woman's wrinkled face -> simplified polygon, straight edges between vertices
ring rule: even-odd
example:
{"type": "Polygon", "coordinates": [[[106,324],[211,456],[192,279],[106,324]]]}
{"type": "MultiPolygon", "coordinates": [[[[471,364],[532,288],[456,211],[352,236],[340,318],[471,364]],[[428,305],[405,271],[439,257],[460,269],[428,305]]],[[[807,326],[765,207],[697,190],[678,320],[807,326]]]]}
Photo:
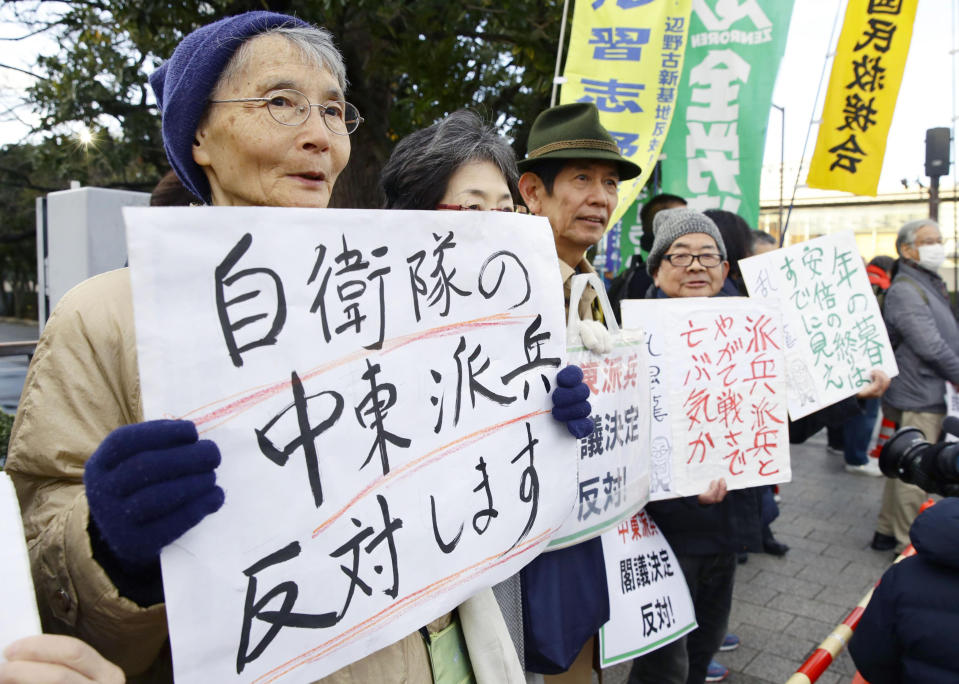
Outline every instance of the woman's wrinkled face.
{"type": "MultiPolygon", "coordinates": [[[[193,151],[194,161],[203,168],[211,185],[213,206],[258,206],[327,207],[336,178],[350,159],[350,136],[333,134],[325,125],[320,110],[314,108],[306,122],[297,126],[285,126],[274,121],[263,102],[211,104],[196,133],[193,151]]],[[[313,105],[345,99],[336,78],[326,69],[315,66],[307,60],[297,47],[281,36],[267,35],[250,39],[248,57],[232,78],[218,84],[210,100],[268,97],[277,90],[294,89],[304,93],[313,105]]]]}
{"type": "Polygon", "coordinates": [[[655,285],[671,298],[700,296],[709,297],[716,295],[722,287],[730,266],[726,260],[713,267],[705,267],[695,258],[687,267],[674,266],[665,256],[685,254],[699,255],[704,254],[721,254],[714,237],[704,233],[690,233],[679,237],[671,244],[653,277],[655,285]]]}
{"type": "Polygon", "coordinates": [[[445,193],[440,201],[441,205],[457,205],[476,210],[513,209],[513,199],[505,178],[497,166],[488,160],[468,162],[462,165],[453,173],[448,182],[445,193]]]}

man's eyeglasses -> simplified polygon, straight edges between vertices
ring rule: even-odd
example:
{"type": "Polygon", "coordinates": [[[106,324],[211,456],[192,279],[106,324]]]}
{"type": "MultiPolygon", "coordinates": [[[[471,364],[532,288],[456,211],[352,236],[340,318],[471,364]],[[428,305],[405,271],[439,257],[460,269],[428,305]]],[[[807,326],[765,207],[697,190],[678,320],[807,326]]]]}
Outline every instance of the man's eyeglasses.
{"type": "MultiPolygon", "coordinates": [[[[437,210],[464,211],[483,211],[484,209],[478,205],[472,205],[468,206],[448,204],[437,204],[435,208],[437,210]]],[[[528,209],[522,205],[518,205],[514,207],[491,208],[490,211],[497,211],[511,213],[528,214],[528,209]]]]}
{"type": "Polygon", "coordinates": [[[312,104],[304,93],[292,89],[283,89],[271,93],[266,97],[211,100],[210,103],[260,103],[266,106],[269,113],[276,122],[285,126],[297,126],[307,122],[314,107],[319,109],[326,127],[333,133],[339,135],[348,135],[354,132],[364,120],[355,105],[344,101],[331,101],[324,104],[312,104]]]}
{"type": "Polygon", "coordinates": [[[692,254],[687,253],[666,254],[662,258],[666,260],[673,266],[683,268],[689,267],[696,259],[703,268],[713,268],[719,266],[722,262],[722,255],[714,253],[692,254]]]}

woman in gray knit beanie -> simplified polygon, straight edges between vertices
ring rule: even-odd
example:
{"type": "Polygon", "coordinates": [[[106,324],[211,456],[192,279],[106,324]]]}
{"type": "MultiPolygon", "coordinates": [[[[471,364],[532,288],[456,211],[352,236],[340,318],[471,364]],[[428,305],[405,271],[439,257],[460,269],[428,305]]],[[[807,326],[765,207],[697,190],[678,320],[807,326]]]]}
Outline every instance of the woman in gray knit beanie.
{"type": "Polygon", "coordinates": [[[658,296],[674,297],[713,296],[721,289],[729,270],[726,250],[721,234],[713,221],[702,213],[687,207],[661,210],[656,214],[653,227],[654,243],[647,260],[647,268],[654,281],[658,296]]]}

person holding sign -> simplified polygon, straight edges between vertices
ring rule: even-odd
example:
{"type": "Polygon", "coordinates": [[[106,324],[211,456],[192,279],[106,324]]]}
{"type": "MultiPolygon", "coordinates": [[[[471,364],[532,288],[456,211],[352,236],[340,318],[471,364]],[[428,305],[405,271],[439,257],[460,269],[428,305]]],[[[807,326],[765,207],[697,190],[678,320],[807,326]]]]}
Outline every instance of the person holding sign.
{"type": "MultiPolygon", "coordinates": [[[[485,124],[475,112],[459,110],[433,125],[413,133],[399,142],[381,172],[380,185],[386,198],[385,209],[525,212],[525,207],[516,203],[518,173],[514,154],[508,142],[485,124]]],[[[588,402],[578,394],[582,375],[578,368],[570,367],[559,373],[556,383],[568,390],[554,396],[557,409],[577,416],[567,422],[568,429],[577,438],[593,430],[588,402]]],[[[524,649],[519,577],[515,575],[494,587],[521,664],[524,660],[524,649]]]]}
{"type": "MultiPolygon", "coordinates": [[[[725,636],[731,602],[737,551],[762,549],[759,493],[757,487],[727,492],[725,479],[711,481],[708,490],[699,496],[649,503],[645,509],[657,524],[676,554],[692,597],[698,628],[688,635],[634,661],[629,678],[630,683],[651,682],[705,682],[707,668],[725,636]]],[[[654,243],[647,260],[647,267],[654,283],[646,298],[709,297],[719,295],[729,271],[725,245],[718,228],[708,216],[689,208],[675,208],[659,212],[654,221],[654,243]]]]}
{"type": "MultiPolygon", "coordinates": [[[[900,258],[894,270],[891,284],[884,297],[883,313],[900,374],[893,379],[882,403],[883,416],[901,425],[919,428],[930,443],[938,441],[946,408],[945,401],[946,381],[959,386],[959,327],[947,293],[946,284],[937,272],[945,258],[940,228],[934,220],[928,218],[911,221],[902,226],[897,236],[896,248],[900,258]]],[[[909,529],[927,495],[920,488],[893,478],[887,478],[872,549],[889,550],[909,542],[909,529]]]]}
{"type": "MultiPolygon", "coordinates": [[[[214,442],[200,439],[191,421],[143,421],[129,273],[123,268],[86,281],[63,298],[45,328],[30,368],[10,445],[8,470],[18,490],[43,622],[48,630],[75,634],[140,681],[172,681],[160,560],[160,551],[223,505],[224,493],[215,480],[220,454],[214,442]]],[[[219,206],[327,207],[336,179],[350,159],[350,136],[363,121],[355,106],[345,101],[345,67],[329,32],[287,15],[258,11],[222,19],[189,33],[150,78],[161,111],[165,151],[181,183],[203,203],[219,206]]],[[[329,676],[328,682],[433,681],[432,648],[417,632],[329,676]]],[[[509,641],[488,638],[499,612],[484,614],[482,649],[457,663],[479,679],[514,682],[523,678],[509,641]]]]}
{"type": "MultiPolygon", "coordinates": [[[[599,123],[599,112],[593,103],[572,103],[550,108],[538,115],[529,134],[527,158],[517,163],[520,171],[519,190],[531,214],[548,217],[552,229],[563,283],[566,307],[577,306],[581,320],[580,335],[589,348],[603,348],[606,327],[596,319],[596,293],[589,287],[578,302],[570,302],[571,282],[575,274],[596,272],[584,257],[586,250],[602,237],[618,201],[618,182],[638,176],[641,168],[623,157],[610,133],[599,123]]],[[[610,618],[601,540],[597,537],[585,542],[541,555],[522,571],[526,642],[526,666],[529,670],[557,676],[554,682],[590,682],[596,632],[610,618]],[[565,596],[562,602],[555,601],[557,595],[565,596]]]]}
{"type": "Polygon", "coordinates": [[[489,210],[525,213],[525,207],[516,204],[518,174],[514,154],[508,142],[485,124],[478,114],[466,109],[456,111],[437,123],[408,135],[397,144],[380,174],[380,185],[386,198],[384,208],[415,210],[489,210]]]}
{"type": "MultiPolygon", "coordinates": [[[[646,510],[658,525],[673,549],[683,570],[694,605],[698,628],[688,635],[634,661],[629,681],[633,684],[648,682],[700,683],[705,680],[707,669],[725,634],[731,603],[737,551],[762,551],[761,488],[748,488],[727,492],[724,480],[712,481],[707,491],[699,496],[655,502],[647,505],[646,510]]],[[[716,224],[705,214],[685,208],[660,211],[654,222],[655,241],[647,262],[656,287],[646,296],[659,299],[720,296],[729,269],[726,247],[716,224]]],[[[874,382],[859,391],[859,398],[881,395],[889,381],[884,373],[874,371],[874,382]]],[[[814,431],[810,420],[809,435],[831,418],[814,414],[807,417],[817,422],[814,431]]],[[[845,406],[834,405],[823,409],[822,413],[847,415],[845,406]]],[[[855,410],[856,400],[851,398],[848,403],[855,410]]],[[[790,424],[791,441],[794,427],[790,424]]]]}
{"type": "Polygon", "coordinates": [[[642,231],[639,246],[642,251],[632,255],[629,266],[612,280],[608,289],[608,295],[617,316],[621,318],[621,301],[625,299],[642,299],[653,282],[646,270],[646,263],[643,259],[642,253],[648,254],[654,239],[652,227],[655,214],[664,209],[686,206],[686,200],[678,196],[664,193],[653,196],[640,208],[639,215],[642,231]]]}
{"type": "MultiPolygon", "coordinates": [[[[75,634],[133,675],[160,682],[171,679],[159,551],[222,505],[224,493],[216,484],[215,469],[221,459],[215,444],[199,439],[194,424],[183,421],[142,421],[129,273],[123,268],[88,280],[64,296],[47,324],[32,363],[12,437],[8,469],[21,501],[42,622],[47,630],[75,634]]],[[[361,122],[355,107],[344,101],[345,67],[329,33],[292,17],[255,11],[218,21],[191,32],[150,79],[162,114],[163,145],[182,185],[204,204],[326,207],[335,181],[350,157],[350,135],[361,122]]]]}

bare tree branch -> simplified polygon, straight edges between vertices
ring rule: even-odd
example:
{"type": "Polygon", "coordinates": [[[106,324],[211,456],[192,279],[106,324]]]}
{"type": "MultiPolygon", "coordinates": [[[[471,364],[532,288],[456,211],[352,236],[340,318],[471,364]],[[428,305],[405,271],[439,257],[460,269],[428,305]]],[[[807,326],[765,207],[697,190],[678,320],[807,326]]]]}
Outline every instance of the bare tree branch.
{"type": "Polygon", "coordinates": [[[0,68],[8,69],[19,72],[40,80],[50,80],[45,77],[31,72],[22,68],[6,64],[0,63],[0,68]]]}

